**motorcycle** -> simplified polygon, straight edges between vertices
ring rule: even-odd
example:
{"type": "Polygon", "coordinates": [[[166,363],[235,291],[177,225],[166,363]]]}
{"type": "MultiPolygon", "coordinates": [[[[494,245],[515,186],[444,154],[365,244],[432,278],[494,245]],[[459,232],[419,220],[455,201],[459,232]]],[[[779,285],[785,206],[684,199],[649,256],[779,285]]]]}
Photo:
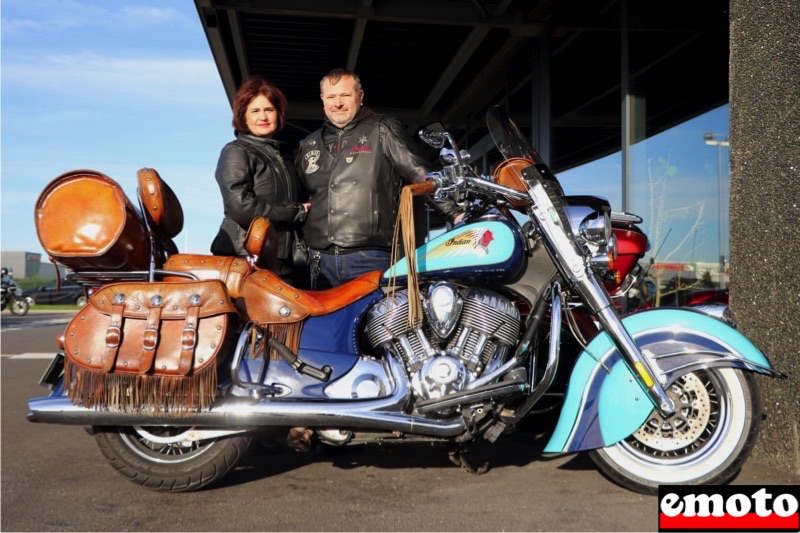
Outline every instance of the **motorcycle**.
{"type": "MultiPolygon", "coordinates": [[[[503,159],[491,177],[478,175],[469,167],[469,155],[439,123],[420,131],[421,139],[439,151],[443,168],[403,190],[404,202],[415,196],[449,197],[468,207],[463,221],[396,262],[387,271],[370,273],[337,288],[317,292],[296,290],[262,267],[269,264],[269,221],[256,219],[247,235],[248,260],[163,252],[170,246],[157,246],[179,232],[154,198],[169,191],[153,170],[140,171],[140,207],[150,245],[149,266],[145,271],[97,270],[75,263],[74,281],[101,286],[58,341],[62,348],[41,380],[52,393],[29,401],[30,421],[89,426],[104,456],[129,480],[155,490],[170,492],[197,490],[217,481],[234,468],[261,430],[282,428],[296,447],[425,442],[446,445],[453,462],[475,472],[463,455],[470,442],[495,441],[519,428],[532,413],[555,409],[558,419],[543,452],[554,455],[587,451],[597,467],[618,484],[640,493],[655,494],[660,484],[719,484],[732,479],[748,456],[760,431],[761,407],[754,373],[781,378],[763,353],[733,327],[731,315],[722,305],[690,309],[650,309],[626,315],[619,301],[642,274],[636,265],[648,246],[637,216],[613,212],[605,198],[565,196],[556,178],[501,108],[489,109],[487,127],[503,159]]],[[[45,227],[47,201],[39,201],[37,215],[45,227]]],[[[400,223],[405,235],[411,224],[407,216],[400,223]]]]}
{"type": "Polygon", "coordinates": [[[13,315],[25,316],[28,312],[31,304],[25,299],[18,296],[18,285],[2,284],[2,292],[0,310],[4,310],[8,307],[13,315]]]}

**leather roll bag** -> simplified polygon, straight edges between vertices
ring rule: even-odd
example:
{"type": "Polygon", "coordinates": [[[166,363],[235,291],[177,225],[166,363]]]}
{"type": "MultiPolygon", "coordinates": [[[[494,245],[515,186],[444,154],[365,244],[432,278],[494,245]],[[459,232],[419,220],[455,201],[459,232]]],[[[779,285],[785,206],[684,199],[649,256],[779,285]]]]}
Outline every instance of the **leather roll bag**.
{"type": "Polygon", "coordinates": [[[74,404],[89,408],[177,417],[207,409],[215,399],[218,363],[232,350],[237,324],[236,311],[221,280],[156,283],[119,283],[106,286],[91,297],[88,305],[72,319],[65,333],[65,387],[69,398],[74,404]]]}
{"type": "Polygon", "coordinates": [[[39,196],[35,210],[35,223],[39,240],[51,259],[76,272],[93,271],[128,271],[143,270],[148,267],[150,254],[149,238],[144,223],[120,186],[111,178],[93,170],[76,170],[61,175],[53,180],[39,196]]]}

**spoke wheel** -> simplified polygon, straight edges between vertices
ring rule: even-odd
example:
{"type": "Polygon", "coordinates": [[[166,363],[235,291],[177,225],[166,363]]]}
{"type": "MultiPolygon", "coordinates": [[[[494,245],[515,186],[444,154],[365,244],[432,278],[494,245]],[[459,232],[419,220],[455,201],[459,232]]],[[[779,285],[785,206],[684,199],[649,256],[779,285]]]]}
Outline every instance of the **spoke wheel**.
{"type": "Polygon", "coordinates": [[[197,440],[190,427],[137,427],[94,428],[96,440],[103,454],[113,467],[131,481],[153,490],[168,492],[184,492],[198,490],[219,480],[235,467],[244,456],[252,440],[247,434],[197,440]]]}
{"type": "Polygon", "coordinates": [[[676,413],[666,419],[654,411],[637,431],[622,442],[590,453],[592,459],[604,473],[625,487],[642,493],[655,494],[660,484],[718,484],[730,480],[739,470],[752,449],[759,431],[761,410],[757,389],[752,375],[731,369],[709,369],[681,376],[667,391],[676,408],[676,413]]]}

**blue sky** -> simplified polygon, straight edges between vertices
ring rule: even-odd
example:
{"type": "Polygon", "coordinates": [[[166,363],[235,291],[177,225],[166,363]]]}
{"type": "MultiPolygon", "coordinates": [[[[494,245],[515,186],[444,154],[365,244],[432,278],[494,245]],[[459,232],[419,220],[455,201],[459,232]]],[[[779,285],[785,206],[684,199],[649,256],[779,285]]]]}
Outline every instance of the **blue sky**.
{"type": "MultiPolygon", "coordinates": [[[[133,201],[136,193],[136,171],[144,166],[155,168],[176,192],[185,210],[185,229],[175,240],[182,252],[206,253],[222,219],[222,204],[213,175],[220,148],[232,138],[231,111],[192,0],[3,0],[1,38],[2,112],[0,168],[2,201],[0,246],[5,251],[43,252],[34,231],[33,210],[40,191],[55,177],[70,170],[86,168],[103,172],[119,182],[133,201]]],[[[667,192],[669,216],[665,231],[650,233],[660,243],[671,228],[663,250],[675,249],[672,260],[717,260],[717,152],[701,142],[704,131],[727,133],[727,105],[647,141],[635,149],[634,175],[647,176],[647,162],[668,156],[677,173],[670,177],[667,192]],[[688,209],[703,202],[702,224],[692,229],[693,213],[688,209]],[[693,248],[679,241],[691,232],[693,248]]],[[[620,201],[620,159],[618,153],[587,166],[558,175],[569,194],[596,194],[608,197],[616,209],[620,201]]],[[[630,209],[646,217],[656,195],[640,191],[630,209]]]]}
{"type": "Polygon", "coordinates": [[[175,239],[182,250],[206,254],[222,218],[222,205],[213,175],[220,148],[232,138],[231,111],[193,3],[188,0],[2,0],[2,250],[42,252],[33,223],[33,209],[39,193],[53,178],[66,171],[87,168],[103,172],[119,182],[133,201],[135,197],[137,169],[147,166],[155,168],[177,193],[185,210],[185,231],[175,239]]]}

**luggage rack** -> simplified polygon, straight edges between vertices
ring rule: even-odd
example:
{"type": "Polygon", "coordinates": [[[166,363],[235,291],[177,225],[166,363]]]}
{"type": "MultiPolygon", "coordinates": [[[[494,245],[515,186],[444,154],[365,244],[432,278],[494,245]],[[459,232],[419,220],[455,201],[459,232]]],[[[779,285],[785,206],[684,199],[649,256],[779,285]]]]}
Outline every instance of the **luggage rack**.
{"type": "MultiPolygon", "coordinates": [[[[111,283],[128,282],[146,282],[151,280],[151,272],[147,270],[140,271],[115,272],[103,271],[95,271],[73,272],[67,274],[64,278],[86,288],[93,287],[100,287],[111,283]]],[[[196,275],[186,272],[158,269],[154,269],[152,273],[157,276],[162,275],[179,276],[194,280],[198,279],[196,275]]]]}

